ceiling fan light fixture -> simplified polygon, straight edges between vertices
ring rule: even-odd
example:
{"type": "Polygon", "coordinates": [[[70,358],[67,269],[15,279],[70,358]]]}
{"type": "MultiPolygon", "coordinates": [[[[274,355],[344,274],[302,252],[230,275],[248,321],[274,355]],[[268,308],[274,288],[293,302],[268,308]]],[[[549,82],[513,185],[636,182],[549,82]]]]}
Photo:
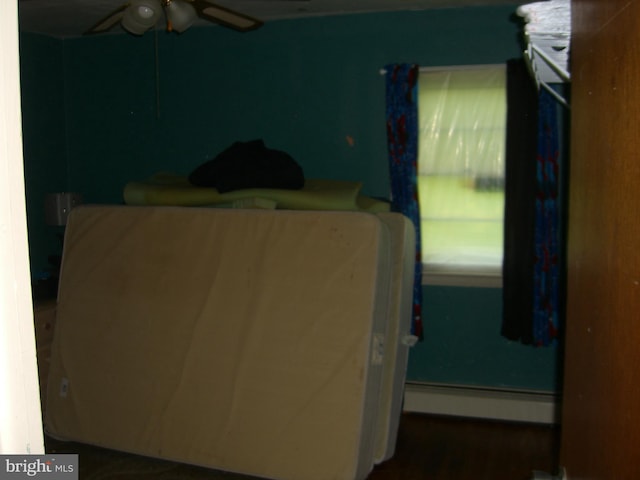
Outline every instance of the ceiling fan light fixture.
{"type": "Polygon", "coordinates": [[[156,24],[162,12],[162,9],[159,0],[132,0],[130,5],[125,11],[121,22],[124,29],[133,34],[138,35],[142,35],[156,24]]]}
{"type": "Polygon", "coordinates": [[[191,27],[197,17],[197,13],[194,7],[188,2],[181,0],[170,0],[165,3],[165,9],[168,21],[171,26],[171,29],[180,33],[191,27]]]}
{"type": "Polygon", "coordinates": [[[119,23],[125,31],[140,37],[147,31],[155,26],[163,12],[167,22],[167,30],[180,33],[191,27],[199,17],[206,21],[213,22],[240,32],[244,32],[256,29],[263,25],[263,21],[232,9],[212,3],[208,0],[128,0],[128,3],[123,4],[84,33],[93,34],[107,32],[119,23]]]}

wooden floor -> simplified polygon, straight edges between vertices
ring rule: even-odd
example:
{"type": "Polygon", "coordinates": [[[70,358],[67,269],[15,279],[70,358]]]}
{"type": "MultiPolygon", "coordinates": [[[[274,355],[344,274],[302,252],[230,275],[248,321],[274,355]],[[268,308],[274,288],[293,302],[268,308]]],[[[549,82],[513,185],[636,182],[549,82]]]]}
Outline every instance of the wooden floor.
{"type": "Polygon", "coordinates": [[[557,474],[559,442],[559,428],[544,425],[522,424],[410,414],[405,414],[402,419],[396,451],[392,459],[377,467],[367,480],[531,480],[534,470],[557,474]]]}
{"type": "MultiPolygon", "coordinates": [[[[531,480],[534,469],[554,474],[557,470],[558,432],[557,428],[546,426],[463,419],[415,414],[403,414],[394,458],[375,467],[368,480],[531,480]]],[[[83,445],[61,442],[47,438],[47,453],[78,453],[79,457],[81,480],[125,480],[129,479],[180,480],[231,480],[250,479],[255,477],[213,471],[203,468],[144,458],[83,445]]]]}

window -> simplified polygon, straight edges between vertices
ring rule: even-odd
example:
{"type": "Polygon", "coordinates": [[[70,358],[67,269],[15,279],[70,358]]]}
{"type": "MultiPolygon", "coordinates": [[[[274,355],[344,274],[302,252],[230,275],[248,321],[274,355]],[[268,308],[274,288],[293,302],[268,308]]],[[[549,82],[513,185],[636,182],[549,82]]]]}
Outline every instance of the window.
{"type": "Polygon", "coordinates": [[[500,286],[503,254],[504,178],[506,123],[506,70],[504,65],[432,68],[421,69],[419,85],[419,142],[418,175],[422,233],[423,281],[427,283],[472,285],[484,278],[488,285],[500,286]]]}

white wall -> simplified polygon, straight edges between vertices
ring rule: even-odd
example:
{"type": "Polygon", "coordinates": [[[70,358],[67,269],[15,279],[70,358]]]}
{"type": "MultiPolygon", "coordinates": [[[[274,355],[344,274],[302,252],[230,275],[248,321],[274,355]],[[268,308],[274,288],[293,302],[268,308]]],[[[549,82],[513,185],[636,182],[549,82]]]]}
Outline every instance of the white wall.
{"type": "Polygon", "coordinates": [[[0,5],[0,107],[0,454],[43,454],[44,450],[31,296],[24,185],[21,126],[18,14],[17,0],[1,0],[0,5]]]}

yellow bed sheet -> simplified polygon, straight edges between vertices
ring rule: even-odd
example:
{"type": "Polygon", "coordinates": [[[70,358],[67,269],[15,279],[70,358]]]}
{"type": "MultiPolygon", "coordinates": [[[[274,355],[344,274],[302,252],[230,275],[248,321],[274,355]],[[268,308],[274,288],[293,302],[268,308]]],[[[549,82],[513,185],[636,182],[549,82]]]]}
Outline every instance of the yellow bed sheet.
{"type": "MultiPolygon", "coordinates": [[[[246,206],[248,200],[261,200],[263,205],[267,205],[272,208],[296,210],[329,210],[379,212],[388,212],[390,207],[388,202],[361,195],[362,184],[358,182],[322,179],[307,179],[303,188],[299,190],[273,189],[245,189],[222,193],[213,188],[196,187],[189,183],[186,177],[168,173],[158,173],[146,181],[129,183],[125,186],[123,194],[125,203],[129,205],[188,206],[246,206]]],[[[257,207],[261,202],[253,202],[257,207]]]]}

